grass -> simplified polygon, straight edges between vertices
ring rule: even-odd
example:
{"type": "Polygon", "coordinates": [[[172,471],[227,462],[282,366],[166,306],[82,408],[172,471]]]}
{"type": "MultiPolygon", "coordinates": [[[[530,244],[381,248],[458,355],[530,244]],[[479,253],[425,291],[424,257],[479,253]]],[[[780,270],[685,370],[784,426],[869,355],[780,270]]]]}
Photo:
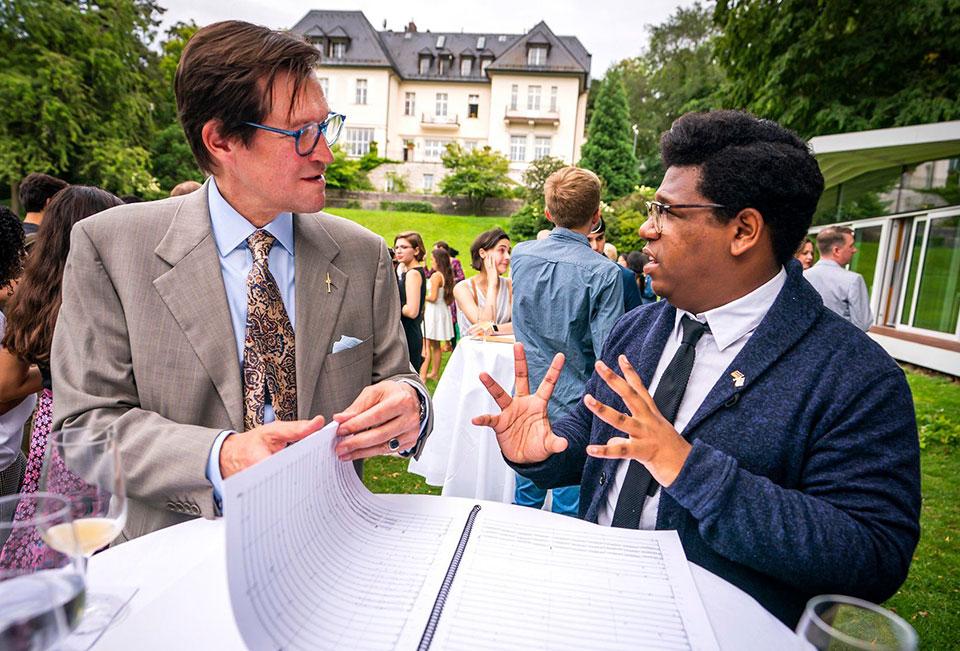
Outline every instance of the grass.
{"type": "Polygon", "coordinates": [[[381,235],[391,247],[396,235],[405,231],[416,231],[423,237],[425,245],[429,250],[437,240],[444,240],[460,252],[459,256],[466,275],[473,275],[474,271],[470,266],[470,245],[481,232],[499,226],[506,230],[509,224],[509,217],[452,216],[429,213],[415,213],[338,208],[329,208],[328,212],[351,220],[381,235]]]}

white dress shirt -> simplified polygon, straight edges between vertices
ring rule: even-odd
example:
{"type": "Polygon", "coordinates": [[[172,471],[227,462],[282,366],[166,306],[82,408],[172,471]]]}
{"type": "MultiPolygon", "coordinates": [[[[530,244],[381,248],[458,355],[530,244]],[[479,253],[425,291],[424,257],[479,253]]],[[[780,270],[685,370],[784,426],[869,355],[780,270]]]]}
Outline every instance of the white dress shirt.
{"type": "MultiPolygon", "coordinates": [[[[748,294],[727,304],[696,315],[677,309],[673,331],[665,346],[648,390],[654,396],[661,377],[680,346],[682,339],[681,319],[685,315],[707,324],[711,330],[702,336],[696,346],[695,360],[688,383],[673,424],[678,433],[682,433],[707,396],[764,318],[783,287],[787,277],[782,267],[780,272],[766,283],[748,294]]],[[[622,460],[618,466],[614,479],[598,512],[598,523],[607,526],[611,524],[630,460],[622,460]]],[[[655,529],[661,491],[659,487],[654,496],[644,502],[639,529],[655,529]]]]}
{"type": "Polygon", "coordinates": [[[846,269],[833,260],[821,258],[816,264],[804,272],[804,277],[818,292],[824,301],[824,305],[863,331],[867,331],[873,321],[868,292],[863,278],[860,274],[846,269]]]}

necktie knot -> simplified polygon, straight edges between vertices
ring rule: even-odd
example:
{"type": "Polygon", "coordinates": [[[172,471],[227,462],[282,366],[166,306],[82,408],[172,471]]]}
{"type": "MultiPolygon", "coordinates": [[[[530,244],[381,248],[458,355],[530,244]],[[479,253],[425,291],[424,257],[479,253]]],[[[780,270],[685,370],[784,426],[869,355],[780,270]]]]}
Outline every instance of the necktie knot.
{"type": "Polygon", "coordinates": [[[247,238],[247,244],[252,254],[255,263],[262,263],[266,262],[270,251],[275,241],[275,237],[270,233],[264,230],[257,230],[247,238]]]}
{"type": "Polygon", "coordinates": [[[700,338],[706,333],[711,331],[707,323],[702,323],[685,315],[681,318],[682,338],[682,343],[695,347],[700,338]]]}

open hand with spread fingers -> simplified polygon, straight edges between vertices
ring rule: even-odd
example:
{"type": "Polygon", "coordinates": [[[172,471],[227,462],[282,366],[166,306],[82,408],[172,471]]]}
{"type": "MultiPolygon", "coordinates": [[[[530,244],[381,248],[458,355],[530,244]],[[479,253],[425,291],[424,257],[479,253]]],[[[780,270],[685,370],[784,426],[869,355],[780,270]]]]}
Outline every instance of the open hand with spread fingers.
{"type": "Polygon", "coordinates": [[[617,361],[624,376],[618,375],[601,361],[597,361],[595,367],[598,374],[611,389],[621,397],[630,413],[626,414],[600,402],[588,393],[584,397],[584,404],[597,417],[629,437],[611,437],[605,445],[589,445],[586,449],[587,454],[599,458],[633,459],[646,466],[653,478],[665,487],[671,485],[681,470],[692,447],[660,412],[637,372],[624,355],[620,355],[617,361]]]}
{"type": "Polygon", "coordinates": [[[515,396],[511,397],[488,373],[481,373],[480,380],[502,411],[497,415],[481,415],[471,420],[474,425],[490,427],[495,431],[500,448],[505,457],[512,462],[521,464],[538,463],[567,448],[567,440],[554,434],[547,416],[547,405],[563,367],[564,357],[560,352],[555,356],[543,380],[534,394],[530,394],[527,363],[523,345],[517,342],[514,346],[515,372],[515,396]]]}

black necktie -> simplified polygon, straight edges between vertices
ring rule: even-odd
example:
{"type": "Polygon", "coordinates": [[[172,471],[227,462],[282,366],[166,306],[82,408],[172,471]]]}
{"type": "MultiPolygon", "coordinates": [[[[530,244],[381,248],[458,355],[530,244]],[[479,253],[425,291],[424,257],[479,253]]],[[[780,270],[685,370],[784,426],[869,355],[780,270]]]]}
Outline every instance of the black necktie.
{"type": "MultiPolygon", "coordinates": [[[[663,373],[654,395],[654,401],[661,414],[672,423],[675,419],[687,385],[695,360],[695,346],[703,334],[710,331],[708,325],[685,316],[681,318],[682,341],[675,355],[663,373]]],[[[645,466],[635,460],[631,460],[619,496],[611,526],[615,527],[637,529],[639,525],[644,502],[647,496],[653,496],[660,484],[654,480],[645,466]]]]}

